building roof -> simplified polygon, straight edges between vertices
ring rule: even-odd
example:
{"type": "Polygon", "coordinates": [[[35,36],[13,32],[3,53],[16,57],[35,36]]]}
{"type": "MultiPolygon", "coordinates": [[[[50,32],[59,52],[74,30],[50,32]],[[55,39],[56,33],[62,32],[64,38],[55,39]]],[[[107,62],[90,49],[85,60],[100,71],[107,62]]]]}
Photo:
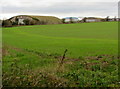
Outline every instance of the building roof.
{"type": "Polygon", "coordinates": [[[86,17],[86,19],[102,19],[104,18],[92,17],[86,17]]]}
{"type": "Polygon", "coordinates": [[[75,19],[79,19],[76,17],[66,17],[62,19],[72,19],[70,18],[75,19]]]}

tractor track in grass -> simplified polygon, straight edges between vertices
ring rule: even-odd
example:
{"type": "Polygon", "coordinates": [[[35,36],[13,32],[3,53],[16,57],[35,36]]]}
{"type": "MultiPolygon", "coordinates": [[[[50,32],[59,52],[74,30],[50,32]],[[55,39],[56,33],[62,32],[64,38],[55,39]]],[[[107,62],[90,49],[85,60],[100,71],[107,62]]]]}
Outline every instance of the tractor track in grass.
{"type": "MultiPolygon", "coordinates": [[[[74,77],[72,78],[77,77],[82,73],[85,74],[88,70],[90,74],[93,74],[98,71],[102,71],[103,75],[109,75],[108,73],[112,74],[113,70],[107,71],[111,65],[111,67],[113,67],[118,68],[115,66],[117,66],[114,62],[112,63],[111,64],[112,60],[116,59],[117,57],[109,55],[101,55],[91,56],[76,58],[65,57],[63,63],[60,67],[61,68],[57,67],[60,65],[59,62],[59,61],[64,57],[59,54],[60,56],[52,54],[45,54],[38,51],[33,50],[29,49],[23,49],[10,46],[4,46],[3,49],[3,59],[5,56],[12,55],[13,55],[12,58],[16,57],[15,55],[10,52],[14,50],[15,53],[21,53],[27,55],[33,55],[31,56],[39,58],[41,59],[36,62],[40,63],[39,64],[38,66],[32,69],[29,63],[29,61],[26,62],[26,64],[19,64],[20,61],[24,61],[22,60],[12,60],[8,61],[4,60],[3,61],[4,66],[7,65],[9,66],[9,71],[11,67],[10,68],[9,63],[11,65],[12,63],[17,64],[17,71],[21,70],[22,68],[23,73],[24,74],[19,76],[13,75],[9,75],[9,72],[7,71],[5,71],[4,76],[4,81],[7,82],[6,79],[9,77],[7,76],[12,76],[12,78],[17,80],[17,82],[22,81],[23,81],[22,77],[20,77],[24,75],[28,78],[32,80],[29,81],[31,82],[31,81],[36,84],[34,85],[37,86],[41,83],[35,81],[45,81],[51,85],[44,85],[44,84],[41,86],[51,86],[52,83],[54,87],[55,86],[68,86],[72,84],[76,85],[78,81],[77,79],[77,81],[71,78],[74,77]],[[44,59],[48,61],[50,59],[55,59],[50,66],[50,67],[46,65],[49,65],[41,61],[40,60],[43,59],[44,59]],[[40,61],[41,62],[45,64],[44,67],[40,66],[41,65],[40,61]],[[67,72],[69,71],[73,71],[73,67],[75,71],[73,72],[67,72]],[[87,71],[84,73],[82,71],[82,70],[87,71]],[[74,81],[70,83],[71,79],[74,81]],[[82,72],[79,74],[80,70],[82,72]],[[69,81],[68,85],[67,85],[67,81],[68,83],[69,81]],[[106,59],[108,60],[103,60],[106,59]],[[25,65],[29,65],[29,66],[28,66],[25,65]],[[53,68],[52,66],[53,64],[53,68]],[[70,75],[71,77],[69,77],[70,75]],[[33,79],[34,81],[32,81],[33,79]],[[70,67],[67,67],[68,66],[70,67]],[[45,67],[47,68],[44,68],[45,67]],[[28,75],[30,76],[27,76],[28,75]],[[64,77],[65,76],[67,77],[64,77]]],[[[22,55],[21,57],[19,54],[18,59],[22,59],[22,55]]],[[[11,68],[16,69],[15,65],[11,68]]],[[[35,62],[34,58],[32,63],[34,64],[35,62]]],[[[14,82],[11,80],[9,80],[9,82],[14,82]]],[[[16,75],[16,70],[15,73],[16,75]]]]}
{"type": "MultiPolygon", "coordinates": [[[[59,61],[61,60],[63,56],[60,56],[61,54],[56,55],[52,54],[43,53],[38,51],[36,51],[29,49],[24,49],[8,46],[4,46],[2,49],[2,55],[3,57],[10,54],[8,50],[11,50],[9,49],[14,50],[17,52],[20,52],[24,54],[26,54],[27,52],[27,54],[36,56],[42,58],[49,58],[47,59],[52,58],[50,59],[54,58],[52,59],[57,59],[57,62],[61,62],[59,61]]],[[[117,59],[117,57],[109,55],[104,55],[106,54],[102,55],[92,56],[87,56],[83,58],[84,57],[79,58],[75,58],[65,57],[63,63],[67,63],[72,62],[86,60],[86,61],[89,60],[94,60],[103,61],[101,62],[106,64],[108,62],[104,61],[101,60],[105,59],[112,59],[110,60],[115,59],[117,59]]],[[[12,62],[10,61],[2,61],[5,62],[12,62]]],[[[92,65],[95,63],[91,63],[92,65]]],[[[90,64],[89,62],[88,65],[90,64]]]]}

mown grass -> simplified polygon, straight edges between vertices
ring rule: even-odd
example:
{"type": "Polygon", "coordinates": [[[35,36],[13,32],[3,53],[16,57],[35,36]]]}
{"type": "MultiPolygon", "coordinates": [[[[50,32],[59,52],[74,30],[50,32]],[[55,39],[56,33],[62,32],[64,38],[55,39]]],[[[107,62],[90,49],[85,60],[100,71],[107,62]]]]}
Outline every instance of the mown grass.
{"type": "Polygon", "coordinates": [[[118,48],[118,40],[117,36],[118,36],[117,22],[102,22],[100,23],[87,23],[71,24],[49,25],[45,25],[27,26],[7,28],[3,28],[3,73],[4,71],[3,80],[3,85],[6,86],[29,86],[52,87],[118,87],[119,85],[118,74],[118,60],[117,56],[118,48]],[[60,65],[60,61],[62,57],[65,50],[66,49],[68,50],[63,61],[63,65],[60,65]]]}

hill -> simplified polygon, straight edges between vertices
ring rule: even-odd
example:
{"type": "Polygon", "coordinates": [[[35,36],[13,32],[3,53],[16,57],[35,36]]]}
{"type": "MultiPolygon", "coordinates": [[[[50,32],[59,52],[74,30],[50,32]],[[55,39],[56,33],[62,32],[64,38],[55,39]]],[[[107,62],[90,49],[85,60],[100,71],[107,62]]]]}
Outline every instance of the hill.
{"type": "Polygon", "coordinates": [[[41,16],[27,15],[18,15],[20,16],[15,16],[9,19],[12,23],[14,25],[35,25],[48,24],[61,24],[62,23],[61,19],[58,18],[53,16],[41,16]]]}

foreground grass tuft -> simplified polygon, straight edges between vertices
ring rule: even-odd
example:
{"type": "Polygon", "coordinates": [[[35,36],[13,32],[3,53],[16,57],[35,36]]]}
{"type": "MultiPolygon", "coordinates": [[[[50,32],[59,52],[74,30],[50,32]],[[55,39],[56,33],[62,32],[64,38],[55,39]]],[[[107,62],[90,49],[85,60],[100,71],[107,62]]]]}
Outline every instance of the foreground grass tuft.
{"type": "Polygon", "coordinates": [[[65,58],[61,66],[60,67],[61,63],[60,60],[62,59],[57,54],[56,57],[47,55],[45,56],[41,54],[39,55],[33,52],[34,51],[29,51],[25,49],[21,49],[10,47],[7,47],[3,48],[5,53],[2,54],[4,54],[3,58],[3,85],[5,86],[9,86],[13,87],[17,86],[18,87],[22,86],[24,87],[29,86],[34,87],[119,87],[118,81],[119,83],[118,76],[118,61],[117,57],[115,57],[108,55],[102,55],[94,57],[79,57],[82,59],[65,58]],[[30,55],[35,59],[29,59],[30,55]],[[5,54],[6,52],[7,54],[6,56],[5,54]]]}

